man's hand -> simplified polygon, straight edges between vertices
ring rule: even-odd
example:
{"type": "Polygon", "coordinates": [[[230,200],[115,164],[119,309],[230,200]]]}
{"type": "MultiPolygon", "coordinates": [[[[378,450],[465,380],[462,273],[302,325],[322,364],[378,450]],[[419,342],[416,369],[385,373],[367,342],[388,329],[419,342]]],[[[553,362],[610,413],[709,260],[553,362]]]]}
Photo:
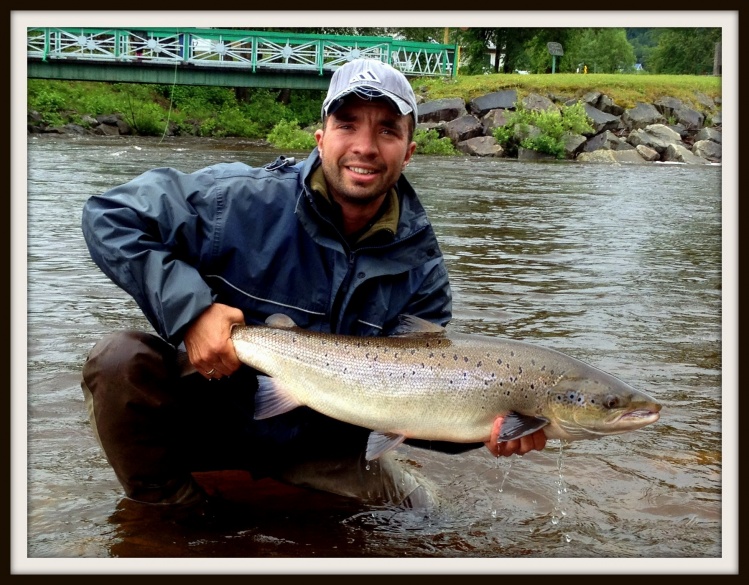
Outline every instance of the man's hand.
{"type": "Polygon", "coordinates": [[[495,456],[509,456],[514,454],[523,455],[532,450],[543,450],[546,444],[547,439],[543,429],[541,429],[529,435],[524,436],[520,438],[504,442],[498,442],[499,435],[501,426],[504,420],[504,416],[499,416],[495,420],[490,439],[485,445],[495,456]]]}
{"type": "Polygon", "coordinates": [[[203,376],[209,379],[219,379],[224,376],[230,375],[240,367],[241,363],[238,359],[231,338],[231,329],[233,324],[244,325],[244,316],[241,310],[226,305],[215,303],[203,312],[193,323],[187,331],[184,338],[185,345],[190,362],[203,376]]]}

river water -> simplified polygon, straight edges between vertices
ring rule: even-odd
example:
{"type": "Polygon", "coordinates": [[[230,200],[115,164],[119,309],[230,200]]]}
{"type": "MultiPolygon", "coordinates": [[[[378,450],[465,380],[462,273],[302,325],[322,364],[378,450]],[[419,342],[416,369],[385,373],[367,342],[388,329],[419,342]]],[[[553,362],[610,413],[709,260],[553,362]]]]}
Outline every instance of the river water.
{"type": "MultiPolygon", "coordinates": [[[[723,374],[722,305],[722,167],[675,165],[612,166],[416,156],[407,173],[430,214],[447,260],[454,291],[454,330],[510,337],[560,350],[598,367],[653,395],[663,406],[661,421],[633,433],[568,444],[550,440],[545,451],[495,460],[485,448],[456,456],[403,446],[400,452],[438,485],[444,507],[432,514],[369,507],[331,496],[251,480],[239,473],[201,476],[207,486],[218,486],[238,508],[233,524],[219,528],[180,527],[130,509],[113,474],[91,434],[84,410],[78,375],[88,351],[99,338],[114,328],[149,327],[135,304],[91,263],[80,230],[80,212],[85,199],[155,166],[173,166],[188,172],[215,162],[239,160],[261,166],[279,153],[239,141],[129,138],[107,139],[36,136],[28,138],[26,434],[26,481],[16,487],[14,553],[31,572],[452,572],[648,572],[709,570],[737,545],[731,528],[736,512],[725,502],[727,463],[735,458],[735,442],[724,436],[724,415],[733,416],[736,389],[723,374]],[[724,439],[730,452],[724,463],[724,439]]],[[[14,399],[23,399],[24,387],[12,387],[14,399]]]]}

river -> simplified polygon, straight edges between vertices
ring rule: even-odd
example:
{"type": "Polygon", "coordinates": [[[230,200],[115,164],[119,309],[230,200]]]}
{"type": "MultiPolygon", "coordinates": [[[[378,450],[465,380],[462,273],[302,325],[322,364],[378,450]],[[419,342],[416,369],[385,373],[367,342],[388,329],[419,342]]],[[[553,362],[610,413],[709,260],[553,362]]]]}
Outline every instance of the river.
{"type": "Polygon", "coordinates": [[[402,445],[401,453],[438,484],[444,506],[434,515],[370,507],[331,496],[250,480],[240,474],[202,477],[206,483],[224,481],[223,490],[237,500],[237,521],[229,528],[184,528],[130,511],[119,485],[89,430],[79,383],[81,365],[94,342],[114,328],[149,327],[135,303],[103,275],[90,260],[80,230],[80,211],[87,197],[124,182],[153,166],[173,166],[188,172],[215,162],[239,160],[261,166],[279,153],[236,140],[29,136],[28,142],[26,387],[12,387],[14,401],[25,398],[26,428],[26,479],[15,477],[13,551],[32,572],[90,572],[434,572],[701,572],[737,546],[730,528],[735,513],[726,502],[725,467],[734,457],[735,441],[725,435],[724,407],[737,405],[736,390],[723,373],[722,290],[721,167],[666,164],[612,166],[417,155],[407,171],[431,217],[446,258],[454,293],[454,330],[515,338],[560,350],[607,371],[655,397],[664,406],[659,422],[628,434],[566,444],[551,440],[544,451],[496,460],[485,448],[454,456],[402,445]],[[723,444],[732,450],[724,463],[723,444]]]}

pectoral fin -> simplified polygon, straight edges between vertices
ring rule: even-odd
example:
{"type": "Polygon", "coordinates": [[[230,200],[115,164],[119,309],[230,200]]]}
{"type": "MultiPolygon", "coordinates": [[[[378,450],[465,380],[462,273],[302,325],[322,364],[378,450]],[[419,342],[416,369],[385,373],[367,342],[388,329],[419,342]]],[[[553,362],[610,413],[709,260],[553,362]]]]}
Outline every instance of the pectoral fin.
{"type": "Polygon", "coordinates": [[[257,420],[268,418],[285,413],[301,405],[284,387],[273,378],[266,376],[258,376],[258,387],[255,397],[255,409],[254,418],[257,420]]]}
{"type": "Polygon", "coordinates": [[[535,417],[524,415],[515,412],[511,412],[505,416],[501,426],[499,435],[498,442],[504,442],[522,437],[531,434],[549,424],[548,419],[541,417],[535,417]]]}
{"type": "Polygon", "coordinates": [[[407,438],[403,435],[399,435],[392,433],[384,433],[373,431],[369,436],[366,453],[366,459],[370,461],[376,459],[388,451],[392,450],[403,442],[407,438]]]}

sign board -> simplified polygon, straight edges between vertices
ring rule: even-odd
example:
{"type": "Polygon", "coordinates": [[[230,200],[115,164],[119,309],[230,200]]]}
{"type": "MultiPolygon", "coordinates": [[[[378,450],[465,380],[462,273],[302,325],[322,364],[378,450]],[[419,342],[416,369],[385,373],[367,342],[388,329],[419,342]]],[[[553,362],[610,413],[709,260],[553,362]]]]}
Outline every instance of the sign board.
{"type": "Polygon", "coordinates": [[[564,52],[561,44],[554,42],[548,42],[547,46],[549,53],[553,56],[563,56],[564,52]]]}

